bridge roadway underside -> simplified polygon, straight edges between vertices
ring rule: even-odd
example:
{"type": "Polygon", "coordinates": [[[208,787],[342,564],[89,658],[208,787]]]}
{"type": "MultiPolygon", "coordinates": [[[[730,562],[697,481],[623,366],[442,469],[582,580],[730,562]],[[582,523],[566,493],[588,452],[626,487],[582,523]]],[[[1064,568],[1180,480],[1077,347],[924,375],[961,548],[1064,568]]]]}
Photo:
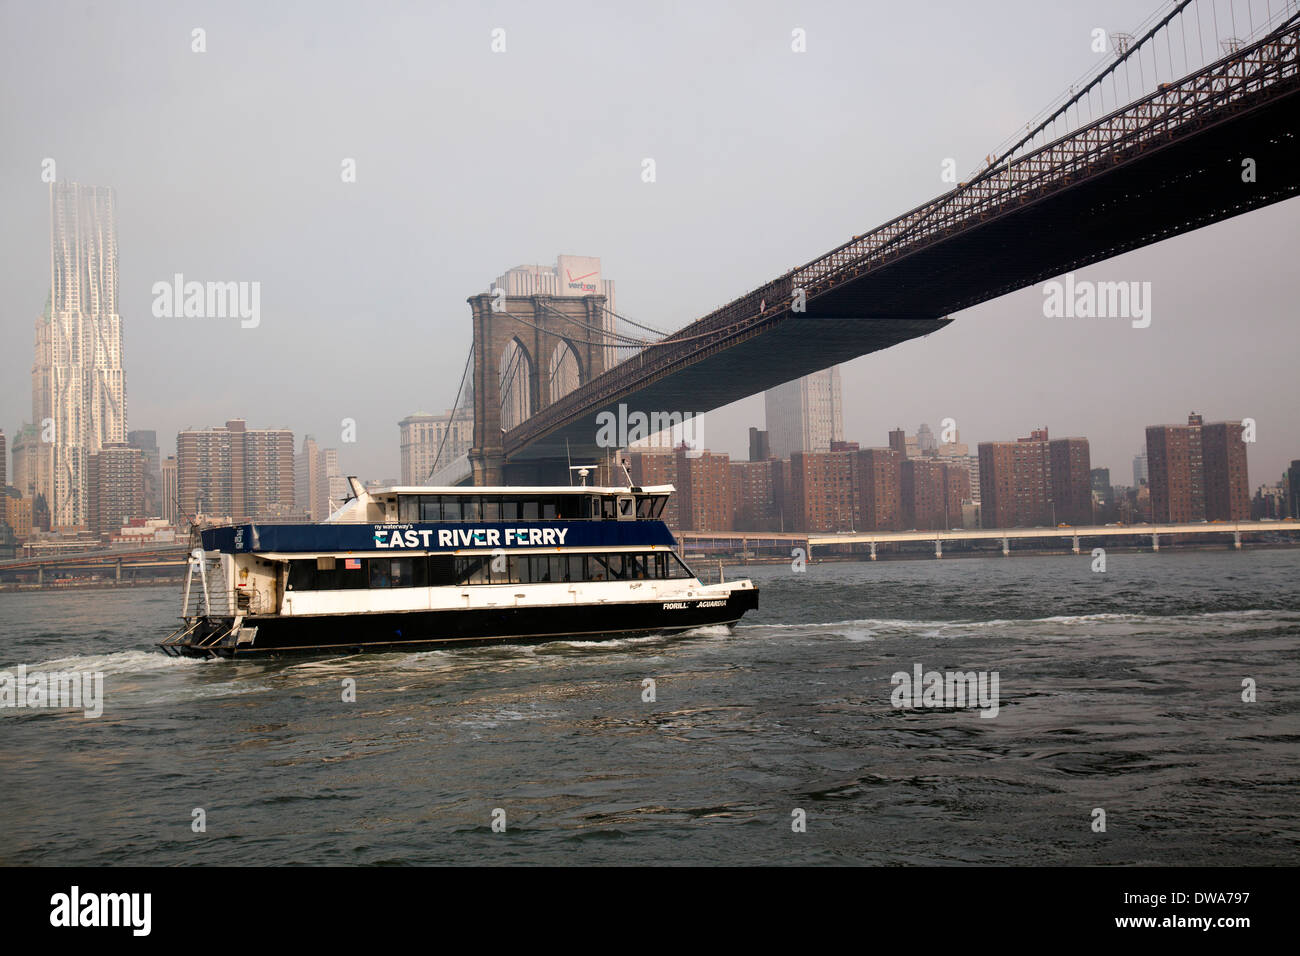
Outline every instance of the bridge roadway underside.
{"type": "MultiPolygon", "coordinates": [[[[764,334],[733,345],[618,398],[627,406],[627,412],[702,413],[790,380],[792,360],[802,368],[794,377],[900,343],[943,327],[947,320],[892,320],[867,323],[857,319],[801,316],[798,322],[783,322],[764,334]],[[814,342],[816,352],[808,352],[814,342]]],[[[608,450],[596,445],[599,408],[545,440],[527,448],[506,463],[505,472],[509,484],[563,483],[569,454],[575,464],[601,460],[608,450]]],[[[618,418],[617,402],[608,408],[618,418]]]]}
{"type": "MultiPolygon", "coordinates": [[[[1085,169],[1067,181],[1050,183],[1031,196],[907,246],[898,256],[861,267],[861,272],[808,301],[805,315],[785,311],[666,368],[636,368],[634,358],[605,373],[627,378],[626,390],[598,401],[584,398],[585,386],[560,401],[573,406],[573,414],[551,431],[525,446],[506,437],[507,472],[525,478],[550,471],[570,454],[574,461],[600,459],[606,451],[596,446],[597,414],[624,403],[630,411],[707,412],[781,383],[943,328],[953,313],[1068,272],[1300,194],[1300,84],[1293,79],[1279,82],[1266,99],[1251,106],[1225,107],[1196,124],[1186,124],[1085,169]],[[1256,182],[1242,181],[1245,158],[1255,159],[1256,182]]],[[[1105,281],[1142,281],[1144,276],[1128,272],[1100,277],[1105,281]]],[[[1072,321],[1046,319],[1035,305],[1024,321],[1072,321]]],[[[1188,268],[1214,269],[1214,262],[1194,262],[1188,268]]],[[[692,324],[678,334],[689,335],[699,330],[692,324]]]]}

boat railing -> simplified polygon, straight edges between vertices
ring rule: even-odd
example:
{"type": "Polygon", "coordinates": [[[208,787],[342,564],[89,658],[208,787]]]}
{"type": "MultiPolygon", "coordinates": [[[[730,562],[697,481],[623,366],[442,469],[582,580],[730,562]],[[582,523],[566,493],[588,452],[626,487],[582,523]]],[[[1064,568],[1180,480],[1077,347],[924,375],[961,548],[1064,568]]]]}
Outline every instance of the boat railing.
{"type": "Polygon", "coordinates": [[[241,615],[260,614],[270,609],[273,605],[268,596],[261,590],[246,587],[230,589],[214,588],[210,586],[206,589],[197,587],[191,588],[188,601],[183,616],[189,618],[201,616],[218,617],[233,617],[241,615]]]}

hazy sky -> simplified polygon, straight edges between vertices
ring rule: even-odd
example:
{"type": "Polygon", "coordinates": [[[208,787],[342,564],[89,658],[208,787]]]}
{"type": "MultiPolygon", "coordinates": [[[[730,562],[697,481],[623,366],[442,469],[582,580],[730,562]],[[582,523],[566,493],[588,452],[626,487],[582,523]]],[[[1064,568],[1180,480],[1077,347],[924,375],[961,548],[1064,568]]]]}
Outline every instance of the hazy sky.
{"type": "MultiPolygon", "coordinates": [[[[467,299],[511,265],[554,262],[556,253],[600,256],[624,315],[671,329],[942,192],[941,162],[953,156],[962,177],[1099,58],[1089,49],[1092,29],[1131,30],[1156,2],[742,3],[74,3],[0,2],[0,310],[0,426],[10,435],[29,417],[33,325],[49,290],[49,221],[41,161],[53,157],[60,178],[116,187],[130,428],[156,429],[167,454],[178,430],[244,417],[254,426],[283,425],[339,448],[344,470],[379,479],[399,475],[398,419],[451,404],[472,335],[467,299]],[[180,272],[189,280],[260,282],[261,325],[244,330],[238,320],[153,318],[151,286],[180,272]],[[338,443],[341,419],[357,420],[356,444],[338,443]],[[807,30],[807,53],[791,52],[793,28],[807,30]],[[641,182],[641,161],[655,159],[657,183],[641,182]],[[357,182],[341,182],[343,159],[356,159],[357,182]],[[506,53],[491,52],[492,29],[505,29],[506,53]],[[191,52],[193,29],[206,30],[206,53],[191,52]]],[[[843,366],[846,438],[885,445],[887,429],[955,418],[965,442],[1019,437],[1035,426],[1092,440],[1092,461],[1126,484],[1147,423],[1183,422],[1193,408],[1211,420],[1256,418],[1259,441],[1249,452],[1251,491],[1300,456],[1296,266],[1300,259],[1300,200],[1293,200],[1084,269],[1077,278],[1152,282],[1152,326],[1134,330],[1126,319],[1045,319],[1041,289],[1025,290],[959,314],[947,330],[843,366]]],[[[763,422],[761,394],[708,417],[707,444],[746,456],[746,427],[763,422]]]]}

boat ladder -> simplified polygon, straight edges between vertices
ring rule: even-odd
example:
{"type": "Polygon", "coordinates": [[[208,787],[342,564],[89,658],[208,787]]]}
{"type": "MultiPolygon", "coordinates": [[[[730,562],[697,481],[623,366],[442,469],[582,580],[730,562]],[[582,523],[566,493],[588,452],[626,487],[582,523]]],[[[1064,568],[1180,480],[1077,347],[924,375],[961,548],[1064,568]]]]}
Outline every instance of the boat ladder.
{"type": "Polygon", "coordinates": [[[195,648],[210,649],[219,646],[223,640],[239,630],[242,623],[242,618],[237,618],[232,624],[218,627],[213,633],[193,645],[195,648]]]}
{"type": "Polygon", "coordinates": [[[199,625],[201,621],[197,619],[191,623],[183,624],[166,637],[159,645],[168,656],[179,656],[180,652],[177,648],[185,643],[199,625]]]}

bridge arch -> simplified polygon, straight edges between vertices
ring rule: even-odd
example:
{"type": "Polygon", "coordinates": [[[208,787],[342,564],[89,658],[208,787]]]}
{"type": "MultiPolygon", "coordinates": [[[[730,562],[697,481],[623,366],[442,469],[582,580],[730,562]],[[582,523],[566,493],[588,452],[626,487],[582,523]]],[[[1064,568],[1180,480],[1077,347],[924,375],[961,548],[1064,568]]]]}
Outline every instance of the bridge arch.
{"type": "Polygon", "coordinates": [[[554,403],[577,388],[583,381],[581,361],[579,354],[570,341],[562,338],[554,347],[550,354],[548,373],[548,404],[554,403]]]}
{"type": "Polygon", "coordinates": [[[534,412],[533,399],[535,371],[533,360],[526,345],[517,337],[512,337],[503,348],[498,365],[498,374],[500,405],[500,431],[508,431],[527,420],[534,412]]]}

